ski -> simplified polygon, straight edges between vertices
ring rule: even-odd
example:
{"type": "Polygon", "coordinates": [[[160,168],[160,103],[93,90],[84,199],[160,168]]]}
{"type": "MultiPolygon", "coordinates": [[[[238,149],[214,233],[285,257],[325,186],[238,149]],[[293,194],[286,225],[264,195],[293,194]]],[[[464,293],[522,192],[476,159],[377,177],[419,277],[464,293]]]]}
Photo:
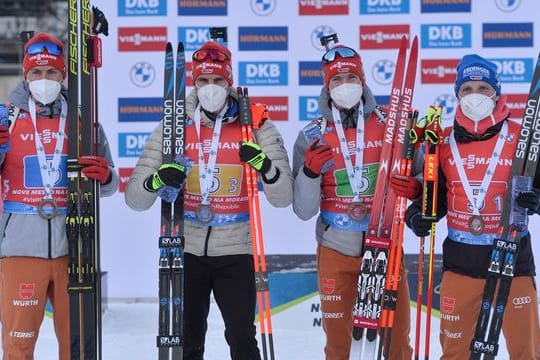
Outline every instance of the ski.
{"type": "Polygon", "coordinates": [[[540,54],[537,61],[521,126],[515,155],[512,164],[509,180],[509,187],[506,193],[500,222],[501,230],[500,237],[496,238],[493,243],[487,277],[484,288],[479,315],[474,336],[470,344],[471,360],[482,359],[494,359],[498,352],[500,332],[514,273],[514,269],[519,250],[522,233],[527,227],[528,218],[526,210],[514,206],[514,197],[521,191],[530,190],[538,162],[540,146],[540,54]]]}
{"type": "MultiPolygon", "coordinates": [[[[159,242],[159,282],[158,286],[159,298],[157,347],[159,360],[181,360],[183,356],[183,342],[184,252],[184,189],[165,188],[159,193],[162,198],[161,205],[161,222],[159,242]]],[[[162,164],[175,162],[184,164],[185,159],[183,157],[185,145],[185,54],[183,44],[179,43],[177,47],[175,64],[172,44],[167,42],[165,54],[164,81],[162,147],[162,164]]],[[[187,173],[191,166],[186,166],[187,173]]]]}
{"type": "Polygon", "coordinates": [[[68,136],[69,140],[67,169],[68,183],[68,200],[66,220],[66,229],[69,250],[68,281],[68,289],[70,301],[70,335],[71,359],[101,359],[101,283],[99,225],[99,183],[83,175],[78,160],[81,155],[96,155],[97,147],[97,70],[101,65],[101,42],[98,35],[101,31],[107,36],[107,22],[102,12],[95,7],[91,9],[88,0],[76,1],[71,0],[69,4],[69,37],[68,46],[69,50],[68,73],[68,136]]]}
{"type": "MultiPolygon", "coordinates": [[[[392,307],[392,301],[383,302],[390,249],[392,245],[392,237],[393,217],[397,198],[393,191],[389,191],[388,183],[391,176],[399,173],[402,159],[408,121],[408,113],[411,109],[416,70],[418,51],[418,41],[416,36],[412,43],[407,69],[405,68],[407,55],[408,39],[403,37],[400,45],[391,93],[388,115],[383,137],[383,143],[381,152],[374,197],[368,228],[364,242],[364,246],[358,284],[358,291],[357,300],[353,310],[353,339],[358,340],[362,339],[361,352],[362,358],[378,356],[375,352],[380,325],[380,319],[383,306],[389,311],[392,307]],[[365,338],[363,329],[367,329],[365,338]]],[[[389,294],[389,298],[397,299],[397,292],[393,295],[389,294]]]]}

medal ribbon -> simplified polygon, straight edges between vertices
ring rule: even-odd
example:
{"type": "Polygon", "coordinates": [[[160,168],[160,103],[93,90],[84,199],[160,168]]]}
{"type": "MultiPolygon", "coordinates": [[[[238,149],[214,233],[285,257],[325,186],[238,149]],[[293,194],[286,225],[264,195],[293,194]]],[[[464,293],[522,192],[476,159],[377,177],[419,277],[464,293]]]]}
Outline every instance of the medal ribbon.
{"type": "Polygon", "coordinates": [[[339,111],[335,106],[332,106],[332,114],[337,133],[341,151],[348,176],[349,181],[352,191],[354,197],[352,202],[358,202],[360,199],[360,189],[362,181],[363,155],[365,145],[364,142],[364,130],[363,107],[361,103],[358,109],[358,114],[356,130],[355,151],[355,161],[354,168],[351,160],[351,156],[349,151],[345,134],[339,111]]]}
{"type": "Polygon", "coordinates": [[[508,129],[508,123],[505,122],[502,128],[496,143],[492,157],[490,158],[488,167],[481,182],[479,192],[477,197],[474,196],[472,188],[466,174],[461,156],[455,139],[453,129],[450,137],[449,142],[452,153],[457,169],[460,180],[462,182],[467,198],[471,205],[473,210],[473,215],[480,215],[479,209],[484,200],[487,193],[487,190],[492,179],[500,157],[502,148],[504,144],[508,129]]]}
{"type": "Polygon", "coordinates": [[[67,103],[63,96],[60,97],[61,105],[61,111],[59,127],[56,136],[56,143],[52,160],[51,162],[47,162],[45,151],[44,147],[37,129],[36,116],[36,108],[35,103],[30,96],[28,102],[29,110],[34,128],[34,134],[36,150],[41,176],[42,182],[45,189],[45,194],[44,199],[53,199],[52,194],[52,189],[59,172],[59,168],[65,136],[65,131],[67,115],[67,103]]]}
{"type": "Polygon", "coordinates": [[[209,196],[214,174],[220,135],[222,127],[223,118],[227,109],[226,105],[223,109],[217,116],[213,130],[211,144],[208,159],[208,163],[205,165],[201,135],[200,130],[201,123],[200,109],[200,105],[198,105],[195,110],[194,118],[198,140],[196,145],[198,150],[199,176],[199,181],[202,199],[201,204],[206,205],[210,204],[209,196]]]}

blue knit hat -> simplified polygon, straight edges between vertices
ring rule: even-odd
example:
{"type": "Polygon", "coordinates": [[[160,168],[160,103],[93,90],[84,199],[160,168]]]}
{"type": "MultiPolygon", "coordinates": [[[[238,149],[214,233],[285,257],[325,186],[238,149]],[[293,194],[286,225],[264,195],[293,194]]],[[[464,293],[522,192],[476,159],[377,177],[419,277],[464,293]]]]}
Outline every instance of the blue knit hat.
{"type": "Polygon", "coordinates": [[[490,84],[499,96],[501,91],[500,82],[497,73],[497,66],[493,63],[475,54],[470,54],[464,56],[459,64],[458,63],[455,85],[455,94],[458,95],[459,89],[464,82],[471,81],[484,81],[490,84]]]}

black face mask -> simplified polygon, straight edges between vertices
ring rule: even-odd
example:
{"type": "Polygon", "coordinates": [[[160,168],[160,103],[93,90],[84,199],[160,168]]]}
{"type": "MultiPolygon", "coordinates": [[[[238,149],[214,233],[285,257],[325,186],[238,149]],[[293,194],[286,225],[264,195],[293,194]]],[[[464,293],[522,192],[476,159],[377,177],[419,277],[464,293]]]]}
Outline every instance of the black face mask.
{"type": "Polygon", "coordinates": [[[474,134],[469,133],[466,129],[458,124],[456,120],[454,120],[454,135],[457,143],[467,143],[475,141],[481,141],[489,139],[493,137],[501,131],[503,123],[508,120],[504,120],[499,122],[491,127],[488,128],[485,133],[480,135],[474,134]]]}

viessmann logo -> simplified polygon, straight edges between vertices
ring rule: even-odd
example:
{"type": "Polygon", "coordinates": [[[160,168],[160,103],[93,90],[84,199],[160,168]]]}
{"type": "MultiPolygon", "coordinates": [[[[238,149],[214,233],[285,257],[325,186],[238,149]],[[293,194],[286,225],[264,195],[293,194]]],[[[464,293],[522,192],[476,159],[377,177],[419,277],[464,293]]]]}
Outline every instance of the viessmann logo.
{"type": "Polygon", "coordinates": [[[360,27],[360,48],[363,49],[383,49],[381,48],[392,49],[399,48],[400,43],[403,36],[410,38],[410,25],[365,25],[360,27]]]}
{"type": "Polygon", "coordinates": [[[120,27],[118,30],[118,51],[163,51],[165,48],[167,40],[167,27],[120,27]]]}
{"type": "Polygon", "coordinates": [[[517,119],[521,120],[523,117],[526,104],[528,98],[528,94],[507,94],[507,98],[506,103],[507,106],[510,110],[510,118],[517,119]]]}
{"type": "Polygon", "coordinates": [[[289,113],[288,96],[261,96],[257,97],[253,96],[255,97],[251,97],[251,103],[261,103],[266,105],[268,110],[270,119],[274,121],[287,121],[289,118],[289,113]]]}
{"type": "Polygon", "coordinates": [[[425,59],[421,60],[421,64],[420,68],[421,74],[421,83],[432,84],[454,83],[456,78],[456,69],[459,59],[425,59]]]}
{"type": "Polygon", "coordinates": [[[349,11],[349,0],[299,0],[299,15],[348,15],[349,11]]]}

